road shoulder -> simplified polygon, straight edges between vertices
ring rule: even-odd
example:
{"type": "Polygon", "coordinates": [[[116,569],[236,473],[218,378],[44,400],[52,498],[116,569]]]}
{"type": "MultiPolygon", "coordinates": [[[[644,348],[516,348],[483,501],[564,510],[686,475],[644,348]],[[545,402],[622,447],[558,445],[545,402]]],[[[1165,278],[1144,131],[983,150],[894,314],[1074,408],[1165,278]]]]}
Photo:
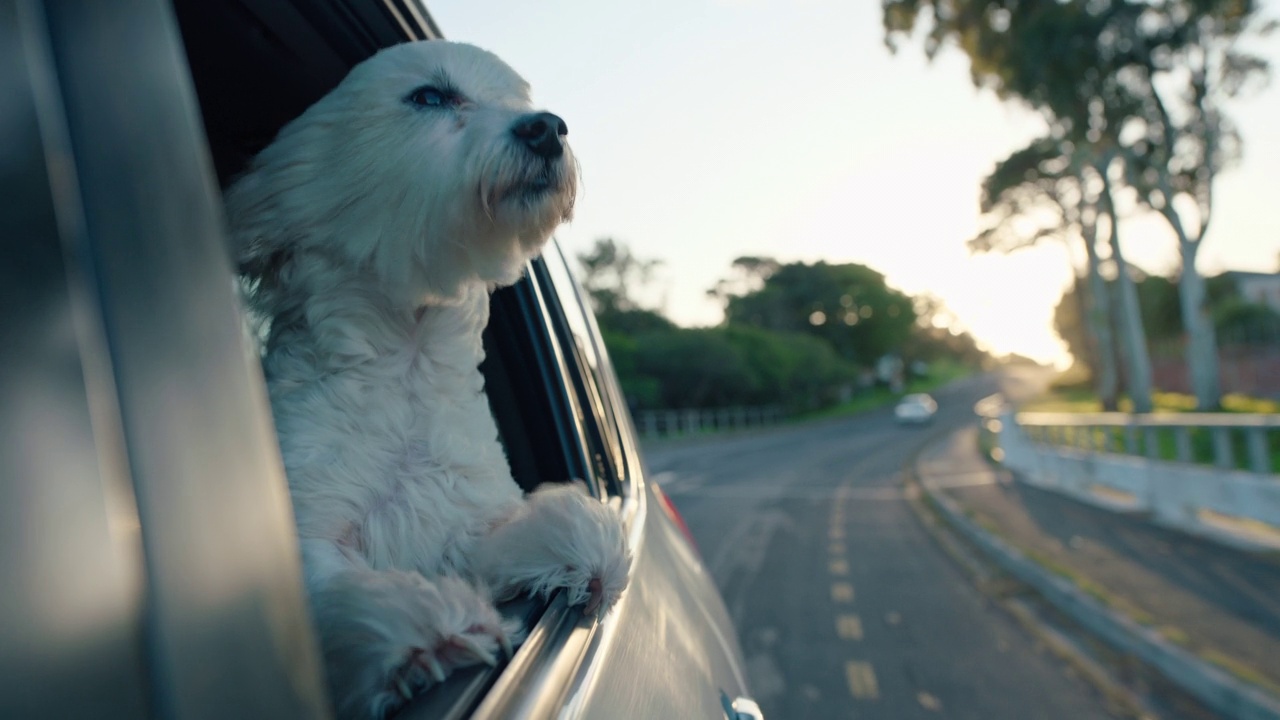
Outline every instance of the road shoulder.
{"type": "MultiPolygon", "coordinates": [[[[1242,718],[1280,718],[1280,663],[1280,616],[1269,604],[1280,601],[1280,569],[1272,562],[1214,546],[1153,526],[1144,520],[1111,514],[1016,482],[1009,473],[988,463],[978,452],[975,427],[940,436],[917,457],[910,482],[922,493],[923,506],[1017,582],[1031,587],[1039,598],[1112,646],[1137,657],[1220,715],[1242,718]]],[[[1121,685],[1103,689],[1142,716],[1141,694],[1125,693],[1121,685]]],[[[1088,676],[1089,652],[1076,663],[1088,676]]],[[[1007,607],[1017,615],[1016,603],[1007,607]]]]}

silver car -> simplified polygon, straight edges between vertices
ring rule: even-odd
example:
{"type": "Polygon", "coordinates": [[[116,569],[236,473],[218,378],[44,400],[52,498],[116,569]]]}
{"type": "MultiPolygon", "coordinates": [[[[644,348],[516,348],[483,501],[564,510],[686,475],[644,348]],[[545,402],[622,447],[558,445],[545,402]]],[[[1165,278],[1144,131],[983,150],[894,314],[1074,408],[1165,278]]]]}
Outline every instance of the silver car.
{"type": "MultiPolygon", "coordinates": [[[[0,191],[5,199],[1,253],[0,459],[0,718],[325,718],[330,714],[302,586],[290,507],[253,338],[246,332],[224,237],[218,191],[283,125],[381,46],[440,35],[424,8],[411,0],[41,2],[33,0],[0,6],[0,191]]],[[[398,713],[402,718],[759,718],[745,688],[740,649],[720,597],[670,503],[647,477],[634,431],[598,332],[561,252],[552,244],[519,284],[494,294],[484,370],[488,393],[516,479],[526,488],[579,476],[626,521],[635,558],[629,590],[602,622],[569,609],[562,598],[513,604],[505,610],[527,619],[529,638],[504,666],[463,671],[398,713]]]]}
{"type": "Polygon", "coordinates": [[[930,395],[923,393],[915,393],[904,396],[896,405],[894,411],[895,419],[902,424],[928,424],[932,421],[937,411],[937,403],[930,395]]]}

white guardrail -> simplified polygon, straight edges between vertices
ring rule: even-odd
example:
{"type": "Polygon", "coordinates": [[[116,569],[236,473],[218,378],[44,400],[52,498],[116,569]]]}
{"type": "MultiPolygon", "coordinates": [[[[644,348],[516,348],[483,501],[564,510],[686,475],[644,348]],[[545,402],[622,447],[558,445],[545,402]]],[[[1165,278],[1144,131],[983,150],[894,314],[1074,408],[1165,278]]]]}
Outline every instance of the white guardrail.
{"type": "Polygon", "coordinates": [[[1029,484],[1062,493],[1107,509],[1148,514],[1157,522],[1228,543],[1249,548],[1280,549],[1280,479],[1272,459],[1280,445],[1280,414],[1203,414],[1135,415],[1120,413],[1016,413],[995,396],[979,403],[974,409],[983,416],[984,429],[999,438],[994,457],[1029,484]]]}

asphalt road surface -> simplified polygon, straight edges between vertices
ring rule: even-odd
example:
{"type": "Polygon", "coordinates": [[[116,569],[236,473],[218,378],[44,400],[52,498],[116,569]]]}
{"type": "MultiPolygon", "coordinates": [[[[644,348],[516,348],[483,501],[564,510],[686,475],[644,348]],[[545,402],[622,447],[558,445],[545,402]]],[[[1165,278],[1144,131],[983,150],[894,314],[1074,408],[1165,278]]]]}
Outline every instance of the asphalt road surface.
{"type": "Polygon", "coordinates": [[[904,498],[899,481],[903,467],[930,435],[973,422],[972,404],[1018,379],[985,376],[961,382],[935,394],[941,408],[932,428],[898,427],[888,409],[847,419],[741,437],[653,447],[646,452],[650,470],[683,515],[728,605],[742,643],[753,694],[769,720],[844,718],[1084,719],[1110,717],[1100,697],[975,589],[923,529],[904,498]]]}

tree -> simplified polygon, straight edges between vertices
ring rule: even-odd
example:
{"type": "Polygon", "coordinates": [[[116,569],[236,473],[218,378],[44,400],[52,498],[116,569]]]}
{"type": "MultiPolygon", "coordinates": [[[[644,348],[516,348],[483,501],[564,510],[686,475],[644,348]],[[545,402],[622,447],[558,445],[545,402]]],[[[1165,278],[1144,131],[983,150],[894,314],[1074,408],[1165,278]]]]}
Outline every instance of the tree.
{"type": "Polygon", "coordinates": [[[621,360],[614,358],[628,396],[637,407],[666,408],[697,408],[779,404],[795,410],[811,409],[837,400],[840,388],[853,382],[857,373],[853,366],[841,360],[827,343],[806,334],[782,334],[759,328],[722,326],[710,328],[677,328],[613,340],[621,351],[621,360]]]}
{"type": "Polygon", "coordinates": [[[1253,302],[1237,297],[1230,297],[1214,308],[1213,315],[1217,330],[1227,336],[1234,339],[1237,344],[1274,344],[1280,336],[1280,314],[1267,305],[1253,302]]]}
{"type": "Polygon", "coordinates": [[[1119,237],[1119,226],[1109,172],[1112,158],[1108,153],[1096,168],[1103,184],[1102,205],[1109,221],[1109,245],[1113,262],[1116,268],[1120,311],[1118,315],[1129,370],[1128,385],[1134,413],[1148,413],[1152,411],[1152,373],[1148,345],[1146,340],[1136,288],[1123,255],[1119,237]]]}
{"type": "Polygon", "coordinates": [[[1112,328],[1112,305],[1096,247],[1098,211],[1098,198],[1089,192],[1087,154],[1072,144],[1049,137],[1037,139],[1003,159],[983,182],[980,206],[988,225],[967,243],[971,252],[1013,252],[1033,245],[1046,238],[1057,238],[1069,243],[1071,238],[1078,237],[1085,251],[1088,292],[1070,293],[1079,305],[1075,313],[1090,331],[1082,335],[1083,343],[1072,347],[1072,353],[1090,367],[1092,380],[1105,410],[1115,410],[1118,405],[1119,382],[1112,328]]]}
{"type": "MultiPolygon", "coordinates": [[[[1124,164],[1126,182],[1137,191],[1139,200],[1166,219],[1177,237],[1182,266],[1180,290],[1192,378],[1199,406],[1205,410],[1219,405],[1215,345],[1206,307],[1203,280],[1195,270],[1195,258],[1211,219],[1214,178],[1239,152],[1239,139],[1222,111],[1222,104],[1268,73],[1266,61],[1241,49],[1239,41],[1255,21],[1258,5],[1254,0],[1072,0],[1032,3],[1011,0],[883,0],[886,42],[892,50],[927,15],[931,24],[924,48],[930,58],[952,40],[969,56],[974,85],[993,89],[1001,98],[1018,98],[1038,109],[1066,132],[1063,138],[1096,148],[1098,159],[1118,157],[1124,164]]],[[[1270,33],[1274,23],[1258,28],[1260,34],[1270,33]]],[[[1110,158],[1101,169],[1111,170],[1110,158]]]]}
{"type": "MultiPolygon", "coordinates": [[[[633,408],[693,408],[775,404],[801,410],[820,406],[839,398],[839,389],[854,382],[858,370],[840,358],[828,342],[805,332],[781,332],[743,325],[708,328],[680,328],[657,312],[642,307],[635,291],[646,283],[660,262],[638,258],[624,245],[608,238],[599,240],[590,252],[580,255],[585,287],[595,308],[598,322],[629,405],[633,408]]],[[[772,259],[745,257],[734,261],[735,277],[718,285],[725,303],[736,297],[729,288],[747,295],[764,288],[766,280],[782,267],[772,259]]]]}
{"type": "Polygon", "coordinates": [[[743,403],[757,388],[747,363],[722,331],[712,328],[695,328],[648,334],[636,338],[635,365],[641,375],[657,379],[660,387],[660,406],[674,408],[723,407],[743,403]]]}
{"type": "Polygon", "coordinates": [[[663,263],[659,259],[642,259],[635,256],[627,245],[619,243],[611,238],[598,239],[590,252],[577,254],[578,259],[583,271],[582,284],[598,316],[641,309],[641,305],[635,291],[651,282],[654,272],[663,263]]]}
{"type": "Polygon", "coordinates": [[[839,390],[853,383],[857,375],[856,368],[839,357],[829,344],[808,334],[797,333],[785,334],[747,326],[724,326],[724,336],[740,353],[753,376],[757,392],[748,402],[759,404],[781,404],[797,410],[810,409],[832,403],[840,398],[839,390]]]}
{"type": "MultiPolygon", "coordinates": [[[[1267,61],[1242,49],[1239,42],[1255,21],[1258,3],[1247,0],[1186,0],[1156,3],[1144,9],[1139,22],[1117,26],[1117,41],[1133,48],[1116,74],[1143,103],[1125,126],[1136,138],[1122,146],[1130,164],[1129,182],[1138,192],[1139,199],[1166,220],[1177,238],[1180,262],[1179,291],[1192,388],[1200,410],[1216,409],[1221,402],[1216,340],[1204,281],[1194,264],[1212,220],[1215,179],[1240,155],[1240,137],[1223,110],[1224,103],[1270,73],[1267,61]]],[[[1257,28],[1260,35],[1269,34],[1276,26],[1272,23],[1257,28]]]]}
{"type": "Polygon", "coordinates": [[[862,264],[795,263],[768,265],[771,269],[756,289],[740,294],[725,293],[726,322],[730,327],[746,325],[787,333],[800,333],[815,336],[829,343],[840,357],[865,366],[887,353],[898,352],[909,335],[916,316],[911,297],[887,285],[882,274],[862,264]]]}
{"type": "Polygon", "coordinates": [[[743,256],[735,259],[731,265],[732,274],[729,278],[719,280],[715,286],[707,291],[708,296],[717,299],[727,306],[730,297],[744,295],[761,289],[767,279],[780,269],[780,263],[772,258],[756,256],[743,256]]]}

